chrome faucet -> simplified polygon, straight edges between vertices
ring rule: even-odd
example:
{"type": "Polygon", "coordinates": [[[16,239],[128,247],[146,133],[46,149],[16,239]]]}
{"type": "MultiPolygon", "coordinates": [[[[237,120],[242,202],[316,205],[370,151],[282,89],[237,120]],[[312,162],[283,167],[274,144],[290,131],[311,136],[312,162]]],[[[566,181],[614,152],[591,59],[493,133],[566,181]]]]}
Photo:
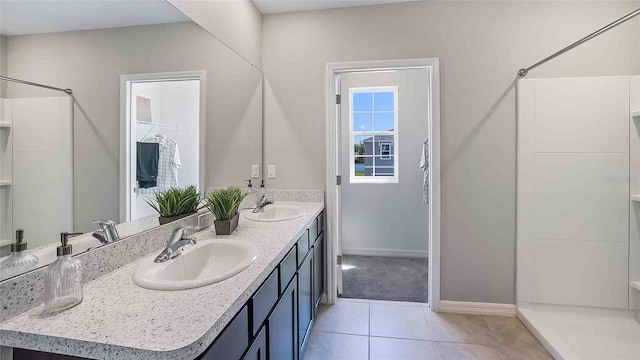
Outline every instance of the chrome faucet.
{"type": "Polygon", "coordinates": [[[160,263],[165,262],[181,254],[184,246],[189,245],[194,245],[198,242],[195,238],[191,237],[186,237],[184,233],[188,230],[196,229],[196,227],[186,226],[175,228],[167,244],[166,248],[154,259],[154,263],[160,263]]]}
{"type": "Polygon", "coordinates": [[[119,235],[116,228],[116,223],[111,220],[98,220],[92,222],[98,225],[100,229],[95,231],[91,234],[96,238],[103,244],[107,244],[115,242],[120,240],[119,235]]]}
{"type": "Polygon", "coordinates": [[[273,202],[267,199],[267,194],[265,193],[261,195],[261,196],[257,203],[256,207],[254,208],[252,212],[254,213],[258,213],[263,211],[266,206],[273,203],[273,202]]]}

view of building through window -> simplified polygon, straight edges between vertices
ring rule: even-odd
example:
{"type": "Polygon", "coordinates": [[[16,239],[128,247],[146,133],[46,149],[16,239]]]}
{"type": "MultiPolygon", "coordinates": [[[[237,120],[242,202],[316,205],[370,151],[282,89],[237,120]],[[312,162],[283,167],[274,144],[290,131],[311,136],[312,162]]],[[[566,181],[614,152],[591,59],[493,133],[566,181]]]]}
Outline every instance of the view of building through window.
{"type": "Polygon", "coordinates": [[[397,87],[377,87],[373,88],[350,88],[351,106],[350,116],[351,128],[350,140],[353,146],[353,153],[351,154],[352,170],[351,176],[352,182],[397,182],[397,155],[395,151],[397,144],[397,87]],[[375,179],[375,181],[367,181],[367,179],[375,179]]]}

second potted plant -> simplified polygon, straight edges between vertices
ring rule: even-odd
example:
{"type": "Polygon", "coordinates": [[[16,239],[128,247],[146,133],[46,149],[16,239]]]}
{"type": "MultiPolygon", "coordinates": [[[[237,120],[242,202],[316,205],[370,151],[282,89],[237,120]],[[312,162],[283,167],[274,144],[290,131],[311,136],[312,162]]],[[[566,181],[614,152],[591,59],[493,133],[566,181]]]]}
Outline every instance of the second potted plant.
{"type": "Polygon", "coordinates": [[[203,207],[200,206],[201,200],[201,196],[194,185],[183,188],[173,188],[163,191],[155,192],[153,200],[149,199],[144,200],[160,215],[159,220],[160,226],[195,213],[203,207]]]}
{"type": "Polygon", "coordinates": [[[230,235],[238,225],[239,217],[239,213],[238,209],[241,203],[248,194],[237,187],[232,186],[225,189],[218,189],[213,191],[206,197],[205,202],[206,206],[216,218],[214,224],[217,235],[230,235]]]}

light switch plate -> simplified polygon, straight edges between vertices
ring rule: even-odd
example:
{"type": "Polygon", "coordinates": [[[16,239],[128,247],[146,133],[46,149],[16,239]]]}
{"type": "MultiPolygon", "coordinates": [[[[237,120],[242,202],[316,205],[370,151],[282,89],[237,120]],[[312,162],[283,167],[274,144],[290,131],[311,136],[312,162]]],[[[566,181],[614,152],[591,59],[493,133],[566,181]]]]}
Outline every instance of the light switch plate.
{"type": "Polygon", "coordinates": [[[276,177],[276,165],[268,165],[268,178],[271,179],[275,179],[276,177]]]}
{"type": "Polygon", "coordinates": [[[258,165],[252,165],[251,170],[251,177],[254,178],[260,178],[260,166],[258,165]]]}

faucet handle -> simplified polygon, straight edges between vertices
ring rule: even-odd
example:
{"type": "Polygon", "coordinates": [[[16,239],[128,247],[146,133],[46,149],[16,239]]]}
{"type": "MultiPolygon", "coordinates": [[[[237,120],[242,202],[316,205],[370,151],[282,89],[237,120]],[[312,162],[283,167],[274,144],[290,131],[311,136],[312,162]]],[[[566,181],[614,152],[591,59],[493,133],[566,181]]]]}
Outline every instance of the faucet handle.
{"type": "Polygon", "coordinates": [[[194,230],[194,232],[198,230],[198,227],[194,226],[181,226],[174,229],[172,238],[176,238],[181,239],[186,238],[187,235],[185,233],[189,230],[194,230]]]}
{"type": "Polygon", "coordinates": [[[110,220],[106,219],[108,220],[96,220],[92,221],[93,224],[97,224],[99,227],[103,229],[109,227],[115,227],[116,225],[116,223],[114,221],[110,220]]]}

